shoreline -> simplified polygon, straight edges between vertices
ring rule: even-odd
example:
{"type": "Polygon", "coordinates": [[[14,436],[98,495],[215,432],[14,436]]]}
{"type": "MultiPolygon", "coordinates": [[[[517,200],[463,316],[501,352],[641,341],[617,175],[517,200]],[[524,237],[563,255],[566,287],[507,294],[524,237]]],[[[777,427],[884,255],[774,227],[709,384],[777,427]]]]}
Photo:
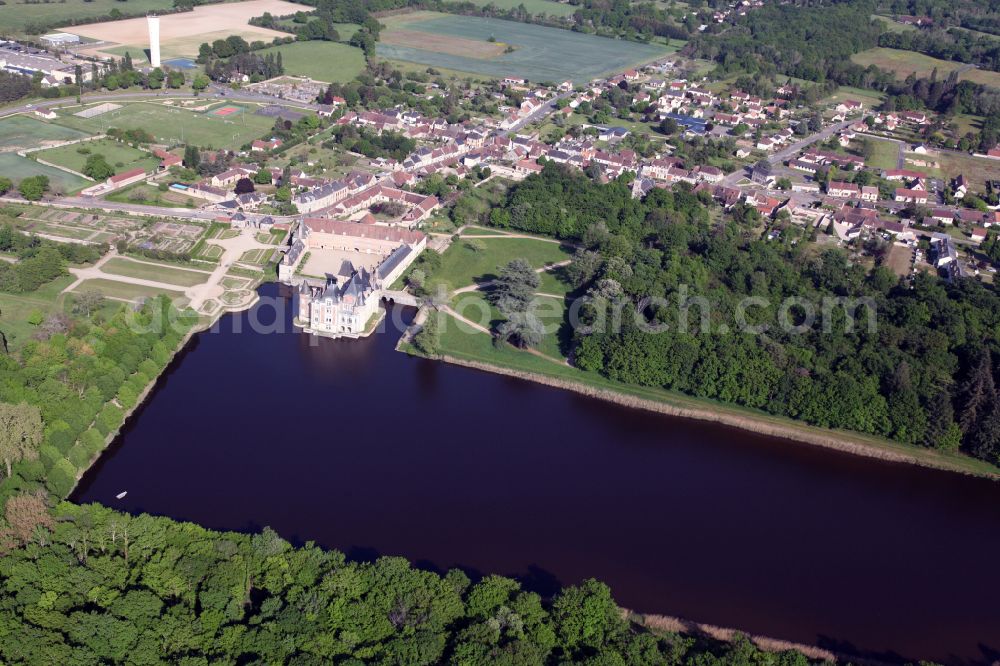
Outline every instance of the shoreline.
{"type": "MultiPolygon", "coordinates": [[[[852,439],[846,434],[840,435],[805,424],[785,424],[766,421],[751,414],[743,415],[725,411],[724,405],[718,412],[706,407],[684,407],[653,399],[639,397],[615,390],[599,388],[579,382],[458,357],[442,354],[430,358],[463,367],[520,379],[572,392],[627,407],[682,418],[719,424],[749,432],[891,463],[902,463],[996,481],[1000,479],[1000,473],[965,469],[945,461],[934,460],[852,439]]],[[[402,344],[397,344],[397,351],[420,356],[400,348],[402,344]]]]}

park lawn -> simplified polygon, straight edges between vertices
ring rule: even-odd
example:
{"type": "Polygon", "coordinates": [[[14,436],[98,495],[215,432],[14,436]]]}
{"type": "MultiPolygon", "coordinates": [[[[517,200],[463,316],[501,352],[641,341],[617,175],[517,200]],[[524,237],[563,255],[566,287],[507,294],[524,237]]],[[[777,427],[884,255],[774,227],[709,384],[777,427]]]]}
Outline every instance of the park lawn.
{"type": "Polygon", "coordinates": [[[318,81],[344,83],[352,80],[365,69],[365,58],[361,49],[346,44],[324,41],[305,41],[265,49],[256,53],[263,55],[270,53],[281,53],[285,74],[309,77],[318,81]]]}
{"type": "Polygon", "coordinates": [[[22,2],[10,2],[0,7],[0,24],[9,32],[24,33],[29,27],[52,28],[77,22],[82,19],[95,19],[108,16],[111,11],[115,9],[132,16],[142,16],[151,11],[172,9],[175,5],[172,0],[131,0],[126,4],[118,0],[67,0],[58,4],[50,3],[26,4],[22,2]]]}
{"type": "Polygon", "coordinates": [[[501,267],[516,258],[524,258],[536,269],[548,263],[554,263],[570,258],[572,254],[569,248],[555,243],[527,238],[510,238],[498,237],[463,240],[456,241],[443,253],[441,266],[428,278],[428,286],[444,285],[448,289],[454,289],[472,284],[495,279],[501,267]],[[470,244],[476,244],[481,250],[474,249],[470,244]]]}
{"type": "Polygon", "coordinates": [[[955,131],[960,137],[970,133],[977,133],[982,129],[983,117],[966,114],[956,114],[953,119],[955,131]]]}
{"type": "Polygon", "coordinates": [[[239,260],[242,263],[246,263],[260,265],[266,264],[273,251],[270,249],[254,249],[246,251],[242,254],[239,260]]]}
{"type": "Polygon", "coordinates": [[[893,142],[874,139],[869,139],[872,143],[874,147],[874,153],[871,159],[867,163],[867,165],[876,168],[889,170],[898,168],[898,161],[899,149],[898,144],[893,142]]]}
{"type": "Polygon", "coordinates": [[[93,183],[81,177],[56,168],[41,164],[31,159],[18,156],[14,153],[0,153],[0,176],[8,178],[16,183],[27,177],[38,175],[44,175],[48,177],[50,182],[50,191],[56,193],[75,193],[93,183]]]}
{"type": "MultiPolygon", "coordinates": [[[[588,372],[505,345],[498,347],[494,345],[492,336],[472,329],[447,314],[442,314],[439,353],[463,361],[469,361],[534,374],[584,387],[657,402],[677,408],[722,414],[740,419],[748,424],[753,423],[773,424],[794,430],[835,436],[843,440],[876,449],[887,450],[908,455],[928,465],[967,472],[979,475],[997,475],[997,467],[961,454],[940,452],[906,445],[856,433],[816,428],[788,419],[741,407],[693,397],[664,389],[638,386],[613,382],[594,372],[588,372]]],[[[400,347],[408,353],[417,354],[411,345],[400,347]]]]}
{"type": "Polygon", "coordinates": [[[109,260],[101,267],[102,271],[110,274],[136,278],[187,287],[194,286],[206,282],[211,274],[206,272],[199,272],[176,268],[172,266],[141,262],[122,257],[117,257],[109,260]]]}
{"type": "Polygon", "coordinates": [[[118,300],[133,301],[140,299],[154,298],[159,295],[164,295],[176,300],[186,300],[182,291],[169,290],[131,284],[110,279],[95,278],[86,280],[76,287],[73,291],[79,293],[90,291],[97,291],[107,298],[118,300]]]}
{"type": "Polygon", "coordinates": [[[118,173],[141,167],[148,172],[154,170],[161,161],[150,153],[110,139],[101,139],[94,141],[69,145],[45,150],[35,153],[38,157],[48,162],[71,169],[78,172],[82,172],[88,157],[93,154],[99,154],[104,156],[106,160],[118,173]]]}
{"type": "Polygon", "coordinates": [[[564,296],[568,294],[573,288],[566,276],[566,267],[563,266],[539,273],[540,285],[537,291],[549,294],[559,294],[564,296]]]}
{"type": "Polygon", "coordinates": [[[138,102],[124,105],[119,109],[87,119],[68,114],[61,116],[56,123],[91,133],[100,133],[111,127],[122,129],[144,129],[154,135],[159,143],[174,144],[188,143],[204,148],[211,148],[235,150],[269,133],[273,126],[273,119],[257,115],[249,111],[228,117],[215,116],[153,102],[138,102]]]}
{"type": "Polygon", "coordinates": [[[32,313],[39,312],[44,316],[53,312],[62,311],[64,299],[60,292],[75,281],[72,276],[64,276],[44,285],[36,291],[24,294],[15,294],[0,292],[0,329],[6,337],[10,351],[15,351],[29,341],[36,327],[27,321],[32,313]]]}

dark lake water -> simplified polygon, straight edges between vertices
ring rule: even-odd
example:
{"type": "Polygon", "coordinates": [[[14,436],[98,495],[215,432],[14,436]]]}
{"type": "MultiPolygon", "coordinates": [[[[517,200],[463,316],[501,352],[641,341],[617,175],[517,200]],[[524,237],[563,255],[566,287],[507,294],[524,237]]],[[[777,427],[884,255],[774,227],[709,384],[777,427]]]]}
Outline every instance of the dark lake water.
{"type": "MultiPolygon", "coordinates": [[[[310,540],[364,559],[386,554],[403,555],[426,567],[515,575],[540,593],[593,576],[607,582],[621,605],[887,659],[929,659],[956,664],[992,662],[1000,653],[1000,483],[854,457],[721,427],[632,410],[531,383],[394,353],[395,331],[360,341],[318,340],[296,332],[261,334],[249,332],[248,320],[273,321],[274,308],[260,307],[222,320],[218,331],[196,336],[102,461],[86,476],[73,499],[132,511],[166,515],[220,529],[255,530],[267,524],[295,542],[310,540]]],[[[276,295],[279,287],[266,285],[261,294],[276,295]]]]}

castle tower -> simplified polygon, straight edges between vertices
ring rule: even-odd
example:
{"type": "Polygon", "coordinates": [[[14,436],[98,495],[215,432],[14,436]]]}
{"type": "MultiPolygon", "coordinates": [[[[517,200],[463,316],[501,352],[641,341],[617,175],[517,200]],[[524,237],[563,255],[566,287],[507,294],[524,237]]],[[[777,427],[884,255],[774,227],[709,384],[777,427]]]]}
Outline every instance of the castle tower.
{"type": "Polygon", "coordinates": [[[159,17],[155,15],[147,15],[150,44],[150,63],[153,68],[160,67],[160,42],[159,17]]]}

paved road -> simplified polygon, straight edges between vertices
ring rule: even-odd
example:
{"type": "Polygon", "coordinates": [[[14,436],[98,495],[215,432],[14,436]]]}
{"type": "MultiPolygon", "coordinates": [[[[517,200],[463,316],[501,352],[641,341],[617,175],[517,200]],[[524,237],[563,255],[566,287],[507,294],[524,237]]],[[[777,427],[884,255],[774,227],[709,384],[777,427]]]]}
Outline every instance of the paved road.
{"type": "MultiPolygon", "coordinates": [[[[858,121],[853,119],[828,126],[821,130],[788,146],[781,150],[768,156],[767,160],[772,164],[780,164],[798,153],[804,148],[816,142],[823,141],[858,121]]],[[[731,187],[747,176],[743,170],[738,170],[723,179],[719,184],[731,187]]]]}
{"type": "Polygon", "coordinates": [[[524,127],[528,125],[539,121],[558,110],[556,105],[559,100],[569,97],[573,92],[566,92],[558,95],[554,97],[547,103],[528,116],[520,120],[510,128],[500,133],[506,137],[515,133],[524,127]]]}

